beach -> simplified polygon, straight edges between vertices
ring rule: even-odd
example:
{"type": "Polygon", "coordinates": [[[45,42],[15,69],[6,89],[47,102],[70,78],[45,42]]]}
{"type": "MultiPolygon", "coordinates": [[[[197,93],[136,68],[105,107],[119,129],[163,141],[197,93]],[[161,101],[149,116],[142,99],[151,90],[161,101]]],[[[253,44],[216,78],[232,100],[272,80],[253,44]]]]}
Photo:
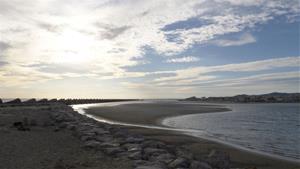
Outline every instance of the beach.
{"type": "MultiPolygon", "coordinates": [[[[294,162],[258,153],[245,150],[215,141],[198,138],[182,134],[182,132],[172,131],[168,130],[152,129],[134,126],[132,127],[128,126],[127,128],[132,132],[144,135],[150,138],[155,138],[159,140],[165,141],[171,144],[180,145],[186,147],[191,152],[200,158],[207,156],[212,150],[220,150],[229,153],[232,167],[239,168],[253,168],[255,167],[263,169],[267,169],[300,168],[300,163],[294,162]]],[[[198,113],[209,113],[231,111],[227,108],[210,104],[203,104],[200,110],[196,104],[195,107],[189,105],[189,110],[183,111],[178,110],[178,105],[173,105],[170,111],[166,111],[164,103],[159,106],[150,103],[148,104],[127,104],[114,106],[92,107],[86,110],[86,113],[103,118],[107,120],[115,121],[125,123],[142,125],[159,126],[164,127],[161,122],[164,118],[182,115],[198,113]],[[146,110],[144,109],[151,107],[153,111],[146,110]]]]}
{"type": "MultiPolygon", "coordinates": [[[[39,169],[44,168],[65,169],[70,168],[81,169],[94,169],[98,168],[105,169],[176,169],[180,168],[201,169],[237,169],[252,169],[256,168],[263,169],[295,169],[300,168],[298,164],[252,153],[207,140],[184,135],[178,132],[163,130],[104,123],[100,122],[74,111],[71,107],[61,103],[46,103],[41,105],[4,106],[0,107],[0,168],[7,169],[39,169]]],[[[128,109],[123,106],[115,106],[113,113],[109,112],[107,107],[95,107],[85,112],[99,116],[105,111],[105,118],[115,121],[121,121],[129,123],[135,123],[152,125],[159,124],[159,121],[170,114],[157,112],[155,115],[148,114],[144,115],[130,110],[131,114],[127,114],[128,109]]],[[[221,107],[214,107],[206,104],[203,108],[203,113],[222,111],[228,111],[228,109],[221,107]]],[[[164,105],[155,107],[160,110],[164,105]]],[[[177,112],[176,116],[182,113],[177,112]]]]}

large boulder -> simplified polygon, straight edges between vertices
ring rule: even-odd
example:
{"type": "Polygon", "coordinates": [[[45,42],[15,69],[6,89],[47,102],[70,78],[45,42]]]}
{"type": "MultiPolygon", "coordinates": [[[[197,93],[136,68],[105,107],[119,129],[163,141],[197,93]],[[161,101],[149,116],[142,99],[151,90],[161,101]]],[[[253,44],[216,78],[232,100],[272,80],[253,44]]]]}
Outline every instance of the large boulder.
{"type": "Polygon", "coordinates": [[[190,165],[190,169],[212,169],[212,167],[210,165],[205,162],[195,161],[196,160],[192,161],[190,165]]]}
{"type": "Polygon", "coordinates": [[[171,168],[180,168],[178,167],[188,168],[189,166],[189,161],[186,159],[180,157],[176,159],[170,163],[169,164],[168,166],[171,168]]]}
{"type": "Polygon", "coordinates": [[[210,165],[214,168],[219,169],[230,169],[230,158],[228,153],[220,151],[214,150],[212,150],[208,156],[208,160],[207,160],[210,165]]]}
{"type": "Polygon", "coordinates": [[[47,103],[48,101],[48,99],[42,99],[37,102],[41,103],[47,103]]]}
{"type": "Polygon", "coordinates": [[[20,104],[21,102],[22,101],[18,98],[7,102],[5,103],[12,104],[20,104]]]}
{"type": "Polygon", "coordinates": [[[36,103],[36,99],[33,98],[25,101],[23,102],[25,103],[36,103]]]}

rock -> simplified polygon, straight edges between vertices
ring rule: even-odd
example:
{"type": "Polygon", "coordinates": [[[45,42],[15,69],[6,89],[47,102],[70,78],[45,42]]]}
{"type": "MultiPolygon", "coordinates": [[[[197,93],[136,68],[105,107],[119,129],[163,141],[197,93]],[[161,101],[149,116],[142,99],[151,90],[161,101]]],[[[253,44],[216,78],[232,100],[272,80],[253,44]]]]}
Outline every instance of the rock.
{"type": "Polygon", "coordinates": [[[17,128],[17,130],[22,131],[30,131],[30,127],[29,129],[28,127],[24,126],[23,122],[14,122],[13,125],[13,127],[17,128]]]}
{"type": "Polygon", "coordinates": [[[138,160],[142,159],[142,153],[140,151],[136,151],[136,152],[129,153],[128,156],[129,159],[138,160]]]}
{"type": "Polygon", "coordinates": [[[31,119],[29,124],[31,125],[29,126],[37,126],[38,125],[36,120],[35,119],[31,119]]]}
{"type": "Polygon", "coordinates": [[[128,137],[128,139],[127,137],[125,141],[128,143],[140,143],[144,141],[144,138],[140,137],[128,137]]]}
{"type": "Polygon", "coordinates": [[[90,131],[93,132],[97,135],[100,135],[109,134],[109,132],[104,130],[105,129],[99,128],[95,128],[90,131]]]}
{"type": "Polygon", "coordinates": [[[37,102],[41,103],[47,103],[48,101],[48,99],[42,99],[37,102]]]}
{"type": "Polygon", "coordinates": [[[20,104],[21,102],[22,101],[18,98],[7,102],[5,103],[12,104],[20,104]]]}
{"type": "Polygon", "coordinates": [[[162,149],[154,148],[145,148],[144,150],[144,154],[145,158],[149,158],[149,156],[154,156],[152,155],[157,156],[158,156],[158,155],[166,153],[166,150],[162,149]]]}
{"type": "Polygon", "coordinates": [[[119,153],[125,152],[123,151],[125,150],[119,147],[107,147],[109,148],[104,148],[104,152],[109,155],[113,155],[113,156],[119,153]]]}
{"type": "Polygon", "coordinates": [[[175,156],[171,154],[167,153],[163,154],[161,154],[157,156],[152,156],[150,157],[150,161],[157,161],[163,163],[168,164],[174,160],[175,158],[175,156]]]}
{"type": "Polygon", "coordinates": [[[22,103],[36,103],[36,99],[32,98],[32,99],[27,100],[22,103]]]}
{"type": "Polygon", "coordinates": [[[171,168],[186,167],[186,169],[189,165],[189,162],[185,159],[181,157],[178,158],[171,162],[168,166],[171,168]]]}
{"type": "Polygon", "coordinates": [[[134,169],[166,169],[164,167],[156,166],[138,166],[134,169]]]}
{"type": "Polygon", "coordinates": [[[195,161],[195,160],[191,162],[190,169],[212,169],[212,167],[208,164],[204,162],[195,161]]]}
{"type": "Polygon", "coordinates": [[[101,136],[97,136],[94,138],[98,141],[103,142],[112,142],[113,140],[112,136],[110,135],[102,135],[101,136]]]}
{"type": "Polygon", "coordinates": [[[118,143],[110,142],[106,142],[104,143],[100,143],[100,146],[104,148],[118,147],[120,147],[120,144],[118,143]]]}
{"type": "Polygon", "coordinates": [[[1,98],[0,100],[0,104],[4,103],[3,102],[1,98]]]}
{"type": "Polygon", "coordinates": [[[136,151],[141,151],[142,149],[140,144],[130,144],[128,143],[121,146],[124,147],[127,151],[131,152],[136,151]]]}
{"type": "Polygon", "coordinates": [[[176,151],[176,155],[177,157],[181,157],[186,159],[193,160],[193,154],[190,152],[186,150],[182,149],[177,149],[176,151]]]}
{"type": "Polygon", "coordinates": [[[100,142],[92,140],[88,140],[90,141],[86,141],[83,146],[85,148],[96,148],[100,147],[100,142]]]}
{"type": "Polygon", "coordinates": [[[58,102],[58,100],[56,99],[52,99],[48,101],[52,103],[54,102],[58,102]]]}
{"type": "Polygon", "coordinates": [[[166,148],[166,147],[165,143],[164,143],[160,141],[152,140],[147,140],[143,142],[142,145],[144,147],[159,148],[166,148]]]}
{"type": "Polygon", "coordinates": [[[210,165],[214,168],[219,169],[230,169],[230,158],[228,154],[228,153],[223,152],[214,150],[212,150],[208,156],[208,160],[207,160],[210,165]]]}

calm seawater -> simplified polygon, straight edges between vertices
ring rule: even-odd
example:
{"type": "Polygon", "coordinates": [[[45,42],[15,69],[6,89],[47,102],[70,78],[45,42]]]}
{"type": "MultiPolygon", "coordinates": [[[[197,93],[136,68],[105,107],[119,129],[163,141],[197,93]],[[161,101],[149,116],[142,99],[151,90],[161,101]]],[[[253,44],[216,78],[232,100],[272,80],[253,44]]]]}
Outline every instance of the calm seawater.
{"type": "Polygon", "coordinates": [[[288,103],[284,104],[225,104],[226,107],[232,109],[232,111],[226,112],[201,114],[187,115],[168,118],[163,121],[163,124],[172,127],[186,129],[194,129],[202,131],[198,133],[198,136],[203,136],[212,138],[243,147],[256,150],[263,152],[293,159],[300,159],[300,104],[291,104],[288,103]]]}

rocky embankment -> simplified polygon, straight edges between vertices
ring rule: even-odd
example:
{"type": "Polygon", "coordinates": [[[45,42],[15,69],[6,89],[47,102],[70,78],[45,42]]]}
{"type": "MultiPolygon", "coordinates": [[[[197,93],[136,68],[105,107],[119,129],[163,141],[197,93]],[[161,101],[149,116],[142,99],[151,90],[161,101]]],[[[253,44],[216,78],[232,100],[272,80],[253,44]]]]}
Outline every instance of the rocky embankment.
{"type": "Polygon", "coordinates": [[[195,159],[192,154],[188,152],[183,148],[177,146],[169,145],[161,141],[150,139],[146,139],[141,135],[134,135],[130,133],[124,128],[120,126],[102,123],[76,112],[70,107],[61,105],[59,109],[53,107],[50,114],[55,126],[55,132],[59,132],[62,130],[70,130],[74,136],[81,140],[83,148],[92,150],[101,151],[114,158],[125,158],[133,161],[133,168],[138,169],[194,169],[230,169],[230,160],[226,152],[213,151],[204,159],[195,159]]]}

